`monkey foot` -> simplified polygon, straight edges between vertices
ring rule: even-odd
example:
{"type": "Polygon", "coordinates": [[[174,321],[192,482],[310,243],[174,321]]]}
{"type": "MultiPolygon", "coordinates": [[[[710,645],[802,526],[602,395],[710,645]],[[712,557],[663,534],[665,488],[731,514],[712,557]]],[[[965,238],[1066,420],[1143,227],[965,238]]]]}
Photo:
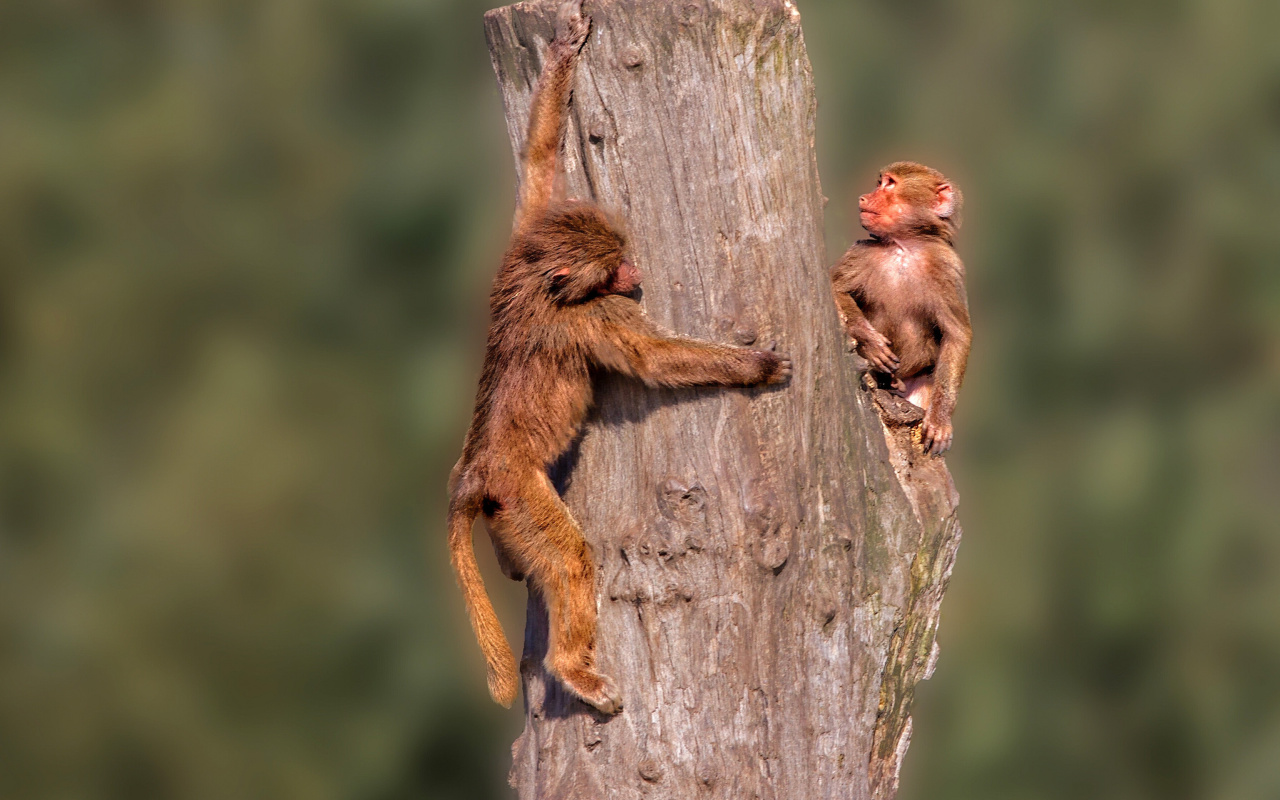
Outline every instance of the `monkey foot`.
{"type": "Polygon", "coordinates": [[[612,679],[608,677],[587,669],[573,669],[560,675],[561,683],[573,694],[602,713],[610,715],[620,712],[623,707],[621,692],[612,679]]]}

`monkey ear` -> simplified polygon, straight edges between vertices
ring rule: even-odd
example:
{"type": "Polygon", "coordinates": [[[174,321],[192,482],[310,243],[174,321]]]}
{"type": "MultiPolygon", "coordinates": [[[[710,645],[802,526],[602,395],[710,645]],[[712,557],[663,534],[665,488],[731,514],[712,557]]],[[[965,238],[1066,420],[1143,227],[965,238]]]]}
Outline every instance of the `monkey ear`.
{"type": "Polygon", "coordinates": [[[546,274],[547,289],[554,295],[559,295],[564,292],[566,284],[570,278],[571,268],[565,266],[546,274]]]}
{"type": "Polygon", "coordinates": [[[578,279],[572,266],[563,266],[551,272],[547,276],[548,289],[553,298],[562,303],[570,303],[579,301],[585,296],[585,292],[578,279]]]}
{"type": "Polygon", "coordinates": [[[943,183],[936,188],[935,212],[939,218],[946,219],[954,215],[956,208],[954,188],[948,183],[943,183]]]}

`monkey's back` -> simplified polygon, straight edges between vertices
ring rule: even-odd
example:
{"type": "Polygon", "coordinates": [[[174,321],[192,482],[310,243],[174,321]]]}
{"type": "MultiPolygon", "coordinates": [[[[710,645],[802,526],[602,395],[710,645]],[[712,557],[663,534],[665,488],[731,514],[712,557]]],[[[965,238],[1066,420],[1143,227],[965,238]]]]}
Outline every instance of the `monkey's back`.
{"type": "MultiPolygon", "coordinates": [[[[569,447],[587,414],[593,398],[589,364],[572,329],[578,315],[561,309],[544,308],[532,297],[528,302],[495,306],[472,422],[463,456],[464,472],[472,465],[494,465],[501,469],[545,468],[569,447]]],[[[497,476],[475,476],[485,483],[497,476]]]]}

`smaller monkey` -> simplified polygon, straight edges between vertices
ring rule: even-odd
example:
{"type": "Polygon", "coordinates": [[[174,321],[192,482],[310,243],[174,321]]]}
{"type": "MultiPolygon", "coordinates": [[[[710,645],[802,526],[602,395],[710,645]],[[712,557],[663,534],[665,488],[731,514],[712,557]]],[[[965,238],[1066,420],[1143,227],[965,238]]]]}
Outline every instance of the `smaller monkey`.
{"type": "Polygon", "coordinates": [[[882,169],[875,190],[859,197],[860,223],[872,236],[853,244],[832,270],[833,293],[846,331],[856,342],[856,348],[891,391],[923,409],[922,444],[926,453],[941,454],[950,448],[953,436],[952,415],[965,371],[972,338],[962,261],[953,249],[962,201],[961,192],[937,170],[912,162],[897,162],[882,169]]]}

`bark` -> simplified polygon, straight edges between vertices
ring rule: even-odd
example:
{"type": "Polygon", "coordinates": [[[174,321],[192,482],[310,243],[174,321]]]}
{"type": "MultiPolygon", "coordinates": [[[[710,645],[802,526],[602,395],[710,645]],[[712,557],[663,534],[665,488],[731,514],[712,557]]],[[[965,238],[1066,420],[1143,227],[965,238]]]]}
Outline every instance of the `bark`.
{"type": "MultiPolygon", "coordinates": [[[[593,198],[626,222],[635,261],[646,273],[642,303],[651,319],[680,334],[743,344],[774,345],[795,359],[795,379],[782,389],[653,391],[631,381],[602,379],[596,411],[577,447],[556,470],[564,497],[586,532],[599,567],[599,665],[623,687],[625,711],[608,719],[567,697],[541,666],[546,640],[545,611],[531,594],[522,666],[528,724],[513,748],[512,782],[523,800],[626,798],[779,798],[892,798],[910,733],[913,689],[934,667],[939,607],[960,537],[954,488],[942,460],[923,456],[916,442],[919,410],[862,383],[865,362],[849,351],[831,298],[822,231],[823,206],[814,149],[816,103],[797,10],[783,0],[591,0],[592,29],[575,84],[565,156],[569,195],[593,198]]],[[[489,12],[484,21],[515,153],[522,151],[530,95],[552,27],[556,2],[518,4],[489,12]]]]}

